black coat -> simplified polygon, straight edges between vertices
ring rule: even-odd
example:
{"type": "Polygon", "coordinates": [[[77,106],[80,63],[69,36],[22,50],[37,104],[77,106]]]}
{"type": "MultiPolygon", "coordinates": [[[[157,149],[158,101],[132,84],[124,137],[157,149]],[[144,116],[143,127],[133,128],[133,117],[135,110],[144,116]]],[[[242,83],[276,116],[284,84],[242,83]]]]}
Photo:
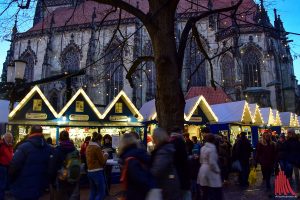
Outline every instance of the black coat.
{"type": "Polygon", "coordinates": [[[149,190],[155,188],[156,184],[155,185],[154,179],[150,172],[150,165],[151,159],[149,155],[147,154],[146,150],[137,148],[136,146],[131,146],[124,151],[120,157],[121,159],[121,164],[125,165],[125,160],[130,157],[134,157],[135,158],[128,161],[127,182],[126,199],[129,200],[144,200],[149,190]]]}
{"type": "Polygon", "coordinates": [[[183,138],[181,134],[174,134],[174,132],[171,136],[171,142],[174,146],[175,147],[174,160],[175,167],[177,171],[179,178],[180,184],[180,188],[183,190],[189,190],[191,185],[190,180],[190,171],[188,161],[188,155],[186,149],[185,143],[183,138]]]}
{"type": "Polygon", "coordinates": [[[288,138],[283,144],[284,157],[285,157],[287,161],[297,166],[300,166],[300,142],[295,138],[288,138]]]}
{"type": "Polygon", "coordinates": [[[235,153],[237,160],[239,160],[240,161],[242,165],[249,165],[249,159],[253,150],[249,140],[246,138],[243,138],[239,139],[236,145],[234,151],[235,151],[234,155],[235,153]]]}

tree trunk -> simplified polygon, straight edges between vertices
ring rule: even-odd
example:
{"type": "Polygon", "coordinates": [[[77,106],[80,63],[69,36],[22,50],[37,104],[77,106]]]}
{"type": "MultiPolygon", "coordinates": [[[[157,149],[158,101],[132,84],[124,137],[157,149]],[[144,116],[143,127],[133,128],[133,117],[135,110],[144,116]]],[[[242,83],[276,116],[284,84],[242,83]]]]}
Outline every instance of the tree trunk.
{"type": "Polygon", "coordinates": [[[154,53],[156,68],[156,81],[157,85],[156,98],[156,108],[158,119],[159,126],[168,130],[176,127],[183,128],[184,120],[184,110],[185,102],[184,97],[181,86],[180,79],[181,81],[180,65],[178,61],[177,54],[176,41],[174,33],[174,28],[175,10],[169,8],[162,11],[156,16],[151,26],[147,28],[152,41],[154,53]]]}

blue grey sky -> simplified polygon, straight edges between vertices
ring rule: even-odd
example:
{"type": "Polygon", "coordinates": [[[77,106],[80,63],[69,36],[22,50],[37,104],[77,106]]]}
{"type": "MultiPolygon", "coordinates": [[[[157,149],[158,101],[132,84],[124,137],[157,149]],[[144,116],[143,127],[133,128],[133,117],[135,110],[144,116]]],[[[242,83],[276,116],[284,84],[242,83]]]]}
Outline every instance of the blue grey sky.
{"type": "MultiPolygon", "coordinates": [[[[300,0],[269,0],[270,4],[268,6],[269,15],[272,22],[274,18],[273,13],[273,8],[276,7],[278,11],[284,24],[286,30],[290,32],[300,33],[300,0]]],[[[298,80],[300,80],[300,36],[293,35],[289,35],[289,39],[294,41],[290,43],[292,55],[298,55],[298,58],[294,60],[294,66],[295,74],[298,80]]],[[[2,72],[2,65],[5,60],[7,50],[9,49],[10,43],[6,41],[2,38],[0,38],[0,75],[2,72]]],[[[21,31],[29,28],[31,22],[27,21],[21,25],[21,31]]],[[[4,27],[0,27],[0,36],[3,37],[2,33],[4,33],[3,29],[12,27],[4,27]]],[[[28,15],[25,11],[25,17],[30,16],[33,12],[33,8],[28,15]]],[[[8,22],[6,26],[11,26],[13,23],[8,22]]],[[[10,18],[10,22],[14,21],[10,18]]],[[[0,8],[0,12],[3,10],[0,8]]]]}

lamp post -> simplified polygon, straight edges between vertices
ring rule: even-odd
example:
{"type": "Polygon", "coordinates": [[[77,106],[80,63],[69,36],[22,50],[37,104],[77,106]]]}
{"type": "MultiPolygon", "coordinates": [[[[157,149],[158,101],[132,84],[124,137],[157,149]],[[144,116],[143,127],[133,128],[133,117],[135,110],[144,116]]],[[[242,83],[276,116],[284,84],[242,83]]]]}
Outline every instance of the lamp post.
{"type": "Polygon", "coordinates": [[[10,63],[7,68],[7,82],[12,85],[11,90],[9,93],[9,99],[10,103],[9,107],[10,111],[12,111],[14,107],[16,93],[15,90],[22,84],[24,80],[25,70],[27,62],[26,62],[22,60],[15,60],[13,66],[13,63],[10,63]]]}

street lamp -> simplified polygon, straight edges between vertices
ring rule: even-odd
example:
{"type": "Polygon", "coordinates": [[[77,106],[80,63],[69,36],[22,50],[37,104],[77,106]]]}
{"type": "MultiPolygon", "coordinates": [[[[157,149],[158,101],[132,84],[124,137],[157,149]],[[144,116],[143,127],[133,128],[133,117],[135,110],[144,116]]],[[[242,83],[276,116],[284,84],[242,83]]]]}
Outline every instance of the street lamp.
{"type": "Polygon", "coordinates": [[[13,63],[10,63],[7,67],[7,82],[11,84],[12,86],[9,96],[10,104],[10,111],[12,111],[14,106],[15,98],[15,90],[23,83],[25,72],[26,65],[27,63],[25,61],[21,60],[15,60],[13,66],[13,63]]]}
{"type": "Polygon", "coordinates": [[[15,62],[15,78],[16,82],[19,80],[23,81],[22,80],[24,79],[25,71],[26,66],[27,62],[22,60],[17,60],[13,61],[15,62]]]}
{"type": "Polygon", "coordinates": [[[15,82],[15,68],[13,64],[11,62],[7,67],[7,82],[10,83],[15,82]]]}

